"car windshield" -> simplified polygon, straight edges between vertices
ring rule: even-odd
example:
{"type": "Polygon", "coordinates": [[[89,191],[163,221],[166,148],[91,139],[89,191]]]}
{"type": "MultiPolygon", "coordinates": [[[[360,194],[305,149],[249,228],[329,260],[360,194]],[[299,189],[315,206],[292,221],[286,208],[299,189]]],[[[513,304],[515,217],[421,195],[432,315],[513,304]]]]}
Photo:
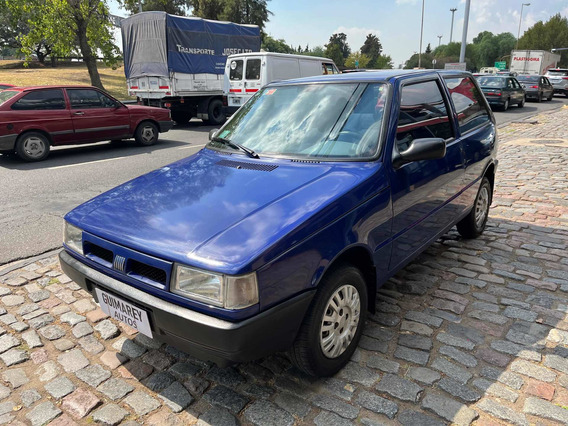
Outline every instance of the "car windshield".
{"type": "Polygon", "coordinates": [[[523,82],[533,82],[537,83],[539,81],[540,77],[538,76],[518,76],[517,79],[518,81],[523,82]]]}
{"type": "Polygon", "coordinates": [[[356,83],[321,83],[313,84],[286,85],[267,87],[256,93],[231,119],[216,135],[217,140],[213,139],[208,146],[217,149],[225,149],[230,148],[228,141],[253,150],[258,154],[316,158],[364,158],[371,157],[377,152],[382,125],[385,101],[387,97],[388,87],[385,83],[360,84],[356,83]]]}
{"type": "Polygon", "coordinates": [[[479,85],[483,87],[497,87],[499,88],[504,86],[505,80],[504,78],[498,77],[479,77],[478,80],[479,85]]]}
{"type": "Polygon", "coordinates": [[[0,92],[0,105],[4,103],[10,99],[15,96],[19,93],[18,91],[8,90],[3,90],[1,91],[0,92]]]}
{"type": "Polygon", "coordinates": [[[553,76],[568,76],[568,70],[549,70],[548,73],[548,75],[553,76]]]}

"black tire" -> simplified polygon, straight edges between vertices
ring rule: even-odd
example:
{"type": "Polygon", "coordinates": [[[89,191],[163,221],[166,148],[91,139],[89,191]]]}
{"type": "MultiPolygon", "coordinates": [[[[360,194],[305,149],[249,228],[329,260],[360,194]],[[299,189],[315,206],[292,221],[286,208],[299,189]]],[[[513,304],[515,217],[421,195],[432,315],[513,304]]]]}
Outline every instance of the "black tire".
{"type": "Polygon", "coordinates": [[[158,126],[154,123],[149,121],[145,121],[139,124],[135,132],[135,139],[138,144],[144,146],[149,146],[153,145],[157,142],[159,133],[158,126]]]}
{"type": "Polygon", "coordinates": [[[208,110],[208,118],[205,122],[211,125],[219,125],[223,124],[226,120],[225,114],[223,110],[223,105],[222,101],[218,99],[214,99],[209,103],[208,110]]]}
{"type": "Polygon", "coordinates": [[[547,101],[551,101],[553,98],[553,93],[551,93],[549,97],[548,96],[547,101]]]}
{"type": "Polygon", "coordinates": [[[509,100],[508,98],[502,106],[502,110],[504,111],[507,111],[509,107],[509,100]]]}
{"type": "Polygon", "coordinates": [[[45,160],[49,154],[50,148],[50,140],[43,134],[38,132],[30,131],[19,136],[16,142],[16,154],[23,160],[29,162],[35,162],[45,160]]]}
{"type": "Polygon", "coordinates": [[[473,205],[471,212],[463,219],[457,223],[457,230],[463,237],[469,239],[478,237],[483,233],[489,216],[489,210],[492,200],[492,191],[490,182],[487,177],[483,177],[482,181],[473,205]],[[487,197],[483,215],[482,220],[476,219],[478,209],[478,205],[480,202],[481,197],[486,197],[487,197]],[[487,191],[485,195],[483,195],[484,191],[487,191]]]}
{"type": "MultiPolygon", "coordinates": [[[[316,376],[331,376],[340,370],[351,358],[358,344],[366,318],[367,310],[367,287],[362,273],[355,267],[349,264],[343,264],[328,271],[322,279],[316,294],[307,312],[294,343],[290,351],[290,357],[296,367],[309,375],[316,376]],[[345,294],[346,288],[355,289],[359,296],[359,319],[351,339],[345,348],[335,345],[330,346],[331,350],[338,348],[341,352],[331,358],[325,355],[321,345],[322,334],[330,332],[322,330],[325,312],[334,312],[327,307],[331,302],[332,295],[341,290],[341,294],[345,294]]],[[[339,327],[341,334],[347,320],[352,310],[343,306],[338,313],[340,316],[335,324],[328,324],[333,328],[332,333],[339,327]]]]}
{"type": "Polygon", "coordinates": [[[543,98],[542,93],[539,92],[537,99],[537,102],[540,103],[541,103],[543,98]]]}
{"type": "Polygon", "coordinates": [[[187,124],[190,120],[192,115],[188,112],[180,111],[172,111],[171,113],[171,117],[173,121],[180,125],[187,124]]]}
{"type": "Polygon", "coordinates": [[[518,103],[518,107],[521,108],[523,108],[525,104],[526,99],[527,98],[523,97],[522,101],[518,103]]]}

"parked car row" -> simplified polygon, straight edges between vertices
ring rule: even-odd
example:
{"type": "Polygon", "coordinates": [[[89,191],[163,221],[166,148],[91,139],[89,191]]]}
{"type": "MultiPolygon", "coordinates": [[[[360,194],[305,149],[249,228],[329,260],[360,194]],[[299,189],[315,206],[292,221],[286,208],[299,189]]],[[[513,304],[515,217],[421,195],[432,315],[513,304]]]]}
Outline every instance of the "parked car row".
{"type": "Polygon", "coordinates": [[[89,143],[110,140],[115,142],[134,137],[138,144],[147,146],[157,143],[159,132],[167,132],[174,124],[170,117],[170,111],[166,109],[134,105],[125,105],[100,89],[89,86],[59,86],[15,87],[11,86],[0,92],[0,153],[9,155],[15,153],[24,161],[40,161],[46,159],[52,146],[89,143]]]}

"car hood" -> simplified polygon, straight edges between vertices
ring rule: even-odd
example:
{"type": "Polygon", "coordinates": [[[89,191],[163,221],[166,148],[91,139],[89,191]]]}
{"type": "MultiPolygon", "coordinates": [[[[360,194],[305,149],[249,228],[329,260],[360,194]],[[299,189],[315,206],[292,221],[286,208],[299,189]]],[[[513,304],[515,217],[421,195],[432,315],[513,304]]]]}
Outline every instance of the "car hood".
{"type": "Polygon", "coordinates": [[[363,193],[350,197],[341,197],[349,191],[363,182],[380,167],[380,163],[301,163],[279,159],[251,160],[236,154],[231,156],[204,149],[195,155],[137,178],[103,194],[76,208],[66,216],[66,220],[97,236],[160,258],[229,274],[244,273],[259,267],[260,255],[285,237],[286,245],[292,245],[352,208],[368,195],[363,193]],[[316,215],[318,220],[305,220],[316,215]]]}

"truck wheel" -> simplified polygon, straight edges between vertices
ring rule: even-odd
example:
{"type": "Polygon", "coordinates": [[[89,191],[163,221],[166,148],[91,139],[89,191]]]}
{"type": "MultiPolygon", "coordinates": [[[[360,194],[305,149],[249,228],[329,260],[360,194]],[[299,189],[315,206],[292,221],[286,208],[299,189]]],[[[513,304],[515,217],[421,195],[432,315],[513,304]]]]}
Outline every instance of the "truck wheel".
{"type": "Polygon", "coordinates": [[[155,124],[149,121],[146,121],[139,124],[136,130],[135,135],[135,139],[138,144],[144,146],[148,146],[153,145],[157,142],[159,133],[158,128],[155,124]]]}
{"type": "Polygon", "coordinates": [[[187,112],[179,111],[173,111],[172,110],[171,115],[172,120],[181,125],[183,124],[187,124],[190,120],[191,118],[191,114],[187,112]]]}
{"type": "Polygon", "coordinates": [[[344,264],[327,272],[321,282],[316,294],[304,319],[290,353],[292,361],[299,369],[312,376],[331,376],[341,369],[350,359],[358,344],[365,321],[367,309],[367,287],[364,279],[360,271],[352,265],[344,264]]]}
{"type": "Polygon", "coordinates": [[[222,124],[226,121],[226,117],[223,111],[223,104],[221,100],[215,99],[210,102],[208,108],[208,119],[206,122],[211,125],[218,125],[222,124]]]}
{"type": "Polygon", "coordinates": [[[457,223],[457,230],[463,237],[468,239],[475,238],[482,234],[485,228],[489,213],[489,209],[492,201],[492,192],[491,185],[487,177],[484,177],[470,213],[463,219],[457,223]]]}
{"type": "Polygon", "coordinates": [[[50,143],[47,137],[42,133],[30,131],[19,136],[16,142],[16,153],[22,160],[30,162],[42,161],[49,155],[50,147],[50,143]]]}

